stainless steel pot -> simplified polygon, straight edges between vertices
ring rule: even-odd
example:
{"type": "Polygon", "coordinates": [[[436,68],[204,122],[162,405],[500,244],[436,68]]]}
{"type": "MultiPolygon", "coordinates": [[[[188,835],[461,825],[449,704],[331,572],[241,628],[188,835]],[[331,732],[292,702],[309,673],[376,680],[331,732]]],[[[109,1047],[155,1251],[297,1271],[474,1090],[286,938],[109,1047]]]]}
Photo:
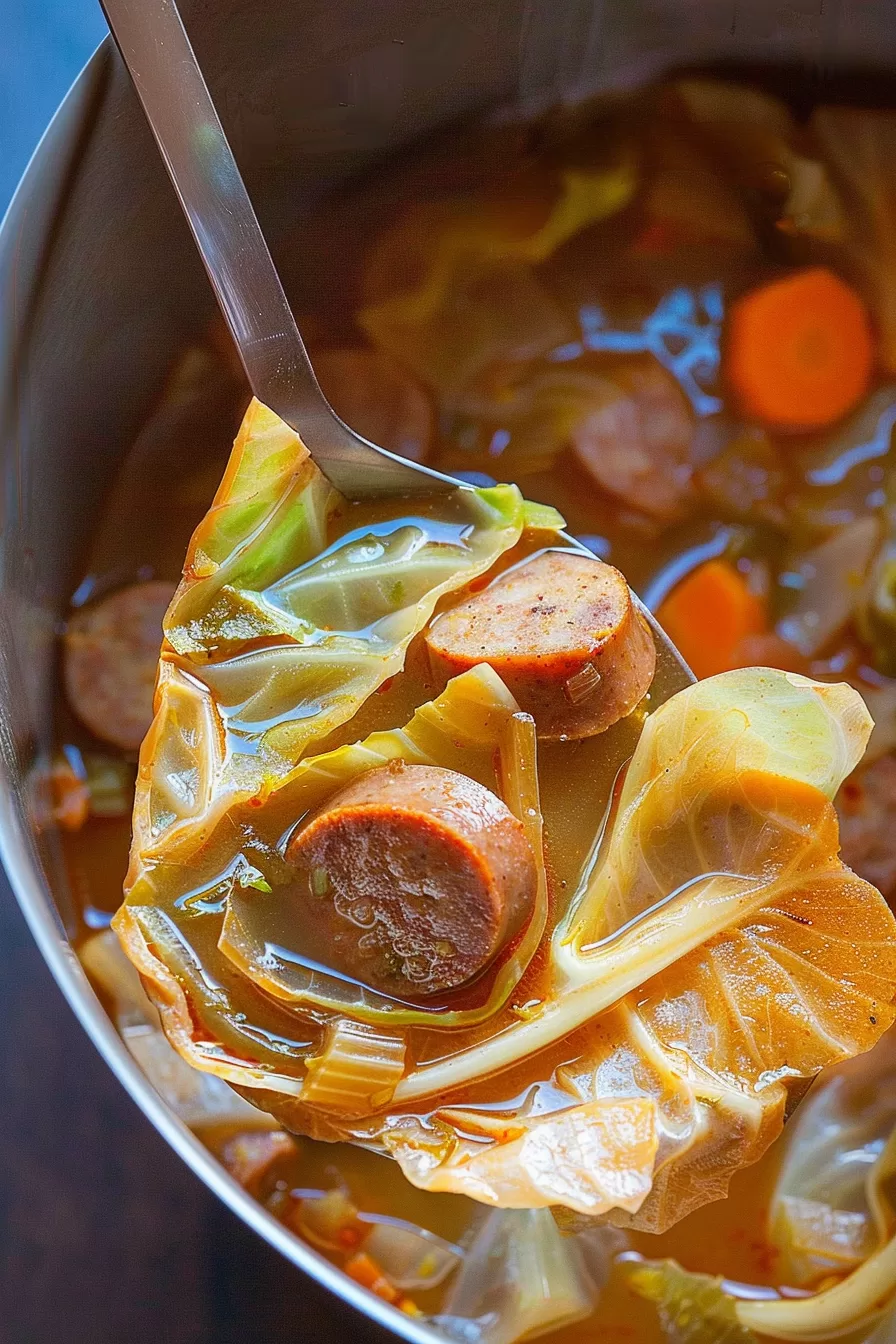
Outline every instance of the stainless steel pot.
{"type": "MultiPolygon", "coordinates": [[[[30,762],[51,741],[56,628],[105,489],[174,359],[211,318],[214,303],[162,166],[120,62],[107,41],[88,64],[59,110],[33,159],[0,232],[0,853],[29,925],[57,981],[98,1049],[153,1124],[206,1184],[269,1243],[348,1302],[408,1340],[433,1341],[440,1336],[370,1296],[287,1231],[237,1185],[166,1106],[139,1072],[94,994],[70,946],[66,877],[53,836],[39,835],[26,813],[24,781],[30,762]]],[[[435,127],[484,111],[524,117],[557,103],[636,84],[670,65],[708,60],[794,62],[794,76],[816,86],[843,62],[882,67],[896,65],[896,26],[889,0],[538,0],[197,0],[182,3],[186,20],[272,246],[338,179],[435,127]]],[[[332,265],[339,265],[339,238],[332,239],[332,265]]]]}

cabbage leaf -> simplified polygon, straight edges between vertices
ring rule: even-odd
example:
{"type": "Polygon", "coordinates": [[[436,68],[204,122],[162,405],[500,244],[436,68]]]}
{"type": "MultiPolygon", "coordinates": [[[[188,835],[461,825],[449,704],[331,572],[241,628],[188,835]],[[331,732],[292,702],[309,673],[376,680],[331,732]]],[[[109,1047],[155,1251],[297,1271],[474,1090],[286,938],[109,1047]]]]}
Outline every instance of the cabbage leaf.
{"type": "MultiPolygon", "coordinates": [[[[417,765],[433,765],[464,772],[499,792],[526,829],[537,863],[539,877],[535,910],[511,957],[500,966],[490,993],[477,1008],[450,1010],[401,1003],[301,961],[302,929],[287,893],[260,893],[250,885],[233,885],[219,941],[220,950],[240,971],[268,994],[285,1002],[345,1011],[373,1022],[450,1026],[469,1025],[492,1016],[518,981],[540,943],[547,921],[547,885],[543,859],[533,720],[522,713],[501,680],[486,663],[450,681],[443,695],[420,708],[404,729],[374,733],[365,740],[300,762],[278,791],[277,806],[285,818],[309,815],[329,796],[366,771],[398,760],[417,765]]],[[[283,874],[287,888],[292,874],[283,874]]]]}
{"type": "Polygon", "coordinates": [[[412,519],[338,499],[311,466],[298,438],[255,402],[213,510],[199,530],[167,621],[153,727],[142,752],[127,898],[115,928],[152,993],[169,1040],[193,1065],[238,1086],[291,1127],[323,1137],[348,1139],[391,1152],[415,1185],[464,1193],[493,1205],[554,1206],[655,1231],[725,1191],[734,1170],[758,1158],[782,1127],[789,1085],[873,1044],[894,1018],[896,923],[879,894],[842,865],[832,797],[862,756],[872,723],[856,691],[770,670],[745,669],[689,686],[648,715],[604,830],[549,937],[545,876],[534,916],[492,971],[455,1002],[431,1007],[389,1001],[303,958],[302,933],[291,916],[293,871],[283,856],[295,824],[357,773],[396,758],[459,770],[504,796],[541,854],[541,822],[534,731],[496,674],[484,665],[461,677],[395,729],[425,697],[426,676],[410,667],[397,685],[406,700],[372,700],[353,745],[344,726],[383,683],[405,667],[405,654],[442,596],[470,585],[530,528],[552,533],[557,515],[527,507],[515,489],[467,490],[415,504],[412,519]],[[349,1115],[304,1092],[306,1068],[345,1017],[397,1034],[390,1084],[373,1114],[349,1115]]]}
{"type": "MultiPolygon", "coordinates": [[[[463,1265],[448,1294],[443,1312],[434,1321],[447,1336],[467,1344],[515,1344],[518,1340],[553,1331],[588,1317],[593,1311],[601,1276],[592,1274],[577,1239],[562,1237],[550,1213],[543,1209],[494,1211],[487,1216],[467,1251],[463,1265]]],[[[609,1263],[613,1247],[608,1244],[605,1255],[609,1263]]]]}
{"type": "Polygon", "coordinates": [[[896,1172],[896,1083],[893,1076],[894,1041],[892,1031],[866,1056],[845,1063],[820,1080],[799,1111],[790,1134],[770,1213],[772,1237],[782,1254],[784,1273],[809,1286],[845,1275],[840,1281],[809,1298],[737,1304],[738,1317],[755,1330],[788,1340],[820,1340],[871,1327],[893,1303],[896,1292],[896,1210],[891,1199],[896,1172]]]}
{"type": "Polygon", "coordinates": [[[295,1096],[303,1108],[312,1103],[302,1096],[307,1046],[261,1068],[208,1040],[208,1027],[230,1025],[243,1051],[251,1039],[251,1024],[242,1023],[237,998],[224,984],[229,974],[270,1000],[309,1013],[347,1014],[370,1024],[469,1027],[494,1016],[519,981],[541,942],[549,913],[532,719],[520,709],[495,672],[485,663],[453,679],[436,701],[423,705],[403,729],[374,732],[365,740],[301,761],[257,807],[253,799],[231,810],[219,827],[228,846],[223,856],[213,841],[193,864],[191,908],[215,919],[215,979],[189,941],[195,922],[177,899],[163,909],[158,894],[182,875],[157,862],[135,882],[114,924],[132,960],[153,988],[168,1038],[194,1067],[218,1074],[236,1085],[295,1096]],[[303,929],[290,894],[295,876],[276,841],[334,792],[361,774],[395,760],[460,770],[501,795],[525,828],[537,861],[538,881],[534,910],[524,930],[480,987],[478,1000],[461,1008],[427,1007],[398,1002],[303,958],[303,929]],[[242,822],[249,816],[257,838],[251,861],[238,849],[242,822]],[[197,1006],[209,1026],[195,1023],[197,1006]]]}
{"type": "MultiPolygon", "coordinates": [[[[657,1150],[649,1193],[616,1202],[614,1219],[658,1231],[707,1199],[722,1196],[735,1169],[758,1158],[783,1125],[788,1083],[871,1046],[894,1017],[896,923],[878,892],[852,874],[840,860],[832,795],[862,754],[871,723],[858,695],[846,686],[820,686],[794,674],[748,668],[703,681],[679,693],[649,717],[636,749],[601,857],[551,940],[551,986],[529,1018],[454,1056],[412,1070],[397,1087],[392,1109],[447,1093],[544,1050],[543,1074],[554,1056],[561,1093],[551,1104],[572,1122],[577,1110],[599,1098],[619,1106],[620,1131],[615,1150],[620,1169],[628,1171],[632,1097],[655,1108],[657,1150]],[[569,1035],[590,1024],[578,1057],[570,1062],[569,1035]]],[[[441,1146],[392,1121],[387,1142],[411,1180],[427,1187],[476,1193],[485,1170],[496,1202],[516,1203],[525,1152],[502,1115],[507,1135],[495,1134],[491,1149],[481,1133],[454,1125],[452,1142],[441,1146]]],[[[538,1175],[544,1198],[584,1213],[597,1212],[601,1199],[574,1190],[566,1171],[538,1175]]],[[[569,1146],[587,1178],[593,1165],[585,1146],[569,1146]]]]}
{"type": "Polygon", "coordinates": [[[737,1315],[742,1324],[762,1334],[790,1341],[817,1341],[837,1338],[876,1325],[892,1305],[896,1294],[896,1211],[890,1197],[896,1170],[896,1136],[893,1132],[867,1178],[866,1193],[878,1236],[878,1245],[864,1261],[841,1281],[809,1297],[737,1302],[737,1315]]]}
{"type": "Polygon", "coordinates": [[[722,171],[748,200],[764,202],[765,212],[774,214],[777,227],[785,234],[828,242],[841,242],[847,226],[844,207],[824,165],[816,159],[804,157],[794,148],[800,137],[793,115],[784,103],[753,86],[702,78],[680,80],[674,86],[695,127],[712,151],[722,171]]]}
{"type": "MultiPolygon", "coordinates": [[[[674,1261],[650,1262],[626,1258],[621,1266],[626,1282],[635,1292],[655,1302],[670,1344],[696,1344],[723,1339],[749,1344],[759,1335],[794,1341],[821,1341],[855,1335],[874,1326],[892,1309],[896,1288],[896,1212],[891,1197],[896,1171],[896,1091],[893,1080],[893,1039],[890,1033],[865,1057],[848,1061],[823,1077],[802,1107],[791,1128],[770,1214],[772,1239],[783,1254],[782,1271],[786,1281],[809,1285],[841,1279],[811,1296],[732,1297],[721,1280],[683,1270],[674,1261]]],[[[885,1321],[880,1334],[881,1343],[890,1338],[885,1321]]]]}
{"type": "Polygon", "coordinates": [[[419,203],[385,233],[370,255],[369,270],[372,276],[407,273],[409,256],[417,260],[416,272],[385,294],[379,294],[359,313],[359,321],[375,345],[399,360],[439,394],[442,404],[452,404],[488,364],[525,361],[543,355],[574,335],[564,311],[532,270],[578,231],[616,213],[632,199],[637,183],[637,167],[630,149],[624,146],[616,160],[602,167],[564,170],[555,201],[537,224],[516,200],[456,199],[419,203]]]}
{"type": "Polygon", "coordinates": [[[840,181],[844,199],[849,207],[847,245],[861,274],[877,325],[879,361],[888,372],[896,371],[896,175],[893,170],[896,151],[896,114],[889,110],[871,110],[840,106],[824,106],[817,109],[811,120],[811,128],[822,150],[840,181]]]}
{"type": "Polygon", "coordinates": [[[107,929],[90,937],[79,949],[79,957],[90,978],[108,999],[115,1024],[127,1048],[150,1083],[174,1113],[193,1130],[202,1131],[213,1126],[228,1125],[247,1130],[269,1130],[278,1128],[269,1115],[251,1105],[218,1078],[195,1070],[178,1054],[163,1034],[158,1013],[143,987],[136,969],[126,956],[113,931],[107,929]]]}
{"type": "Polygon", "coordinates": [[[167,614],[154,722],[143,749],[138,780],[130,888],[140,873],[163,857],[184,862],[227,810],[241,800],[266,793],[319,740],[348,720],[377,688],[402,669],[409,642],[425,626],[440,598],[486,572],[530,524],[554,532],[563,522],[554,511],[531,511],[515,487],[460,488],[454,493],[404,505],[405,515],[390,520],[340,498],[314,465],[297,435],[267,408],[253,400],[243,422],[220,489],[191,542],[182,581],[167,614]]]}
{"type": "Polygon", "coordinates": [[[770,1231],[791,1281],[810,1285],[829,1273],[841,1273],[864,1260],[888,1232],[875,1197],[876,1166],[896,1125],[896,1078],[894,1074],[894,1041],[890,1033],[868,1054],[845,1063],[822,1077],[800,1108],[788,1133],[786,1149],[771,1208],[770,1231]]]}

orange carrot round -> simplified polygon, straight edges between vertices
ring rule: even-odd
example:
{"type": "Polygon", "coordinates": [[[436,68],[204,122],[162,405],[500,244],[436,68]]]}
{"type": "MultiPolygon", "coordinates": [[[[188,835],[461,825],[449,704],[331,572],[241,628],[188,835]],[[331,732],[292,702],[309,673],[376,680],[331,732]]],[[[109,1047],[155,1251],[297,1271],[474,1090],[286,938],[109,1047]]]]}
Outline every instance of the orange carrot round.
{"type": "Polygon", "coordinates": [[[726,368],[728,381],[743,413],[784,431],[808,430],[825,426],[845,415],[866,393],[874,361],[873,339],[865,305],[852,288],[826,268],[819,267],[798,272],[744,295],[730,309],[727,337],[726,368]]]}
{"type": "Polygon", "coordinates": [[[657,618],[698,678],[708,677],[740,665],[739,654],[742,643],[747,637],[764,633],[767,625],[764,604],[749,588],[743,576],[729,563],[719,558],[703,563],[678,584],[659,606],[657,618]]]}

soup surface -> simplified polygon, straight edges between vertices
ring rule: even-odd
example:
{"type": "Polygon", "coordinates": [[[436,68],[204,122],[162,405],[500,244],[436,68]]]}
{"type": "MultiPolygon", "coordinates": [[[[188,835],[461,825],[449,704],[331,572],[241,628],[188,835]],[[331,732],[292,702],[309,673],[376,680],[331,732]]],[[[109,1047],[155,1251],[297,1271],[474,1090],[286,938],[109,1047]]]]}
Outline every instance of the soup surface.
{"type": "MultiPolygon", "coordinates": [[[[558,509],[581,547],[621,570],[701,678],[759,665],[856,688],[876,722],[864,759],[836,796],[843,860],[889,900],[896,896],[896,574],[891,434],[896,418],[896,113],[841,105],[793,109],[757,85],[700,76],[652,88],[621,104],[553,115],[533,127],[498,125],[455,133],[354,183],[304,226],[285,256],[286,285],[295,256],[294,303],[325,393],[347,421],[383,445],[489,489],[497,481],[518,483],[526,498],[558,509]]],[[[560,1240],[549,1209],[484,1211],[464,1196],[416,1189],[379,1153],[288,1136],[221,1086],[194,1095],[106,932],[127,872],[137,748],[149,724],[161,623],[193,531],[213,498],[247,395],[218,329],[176,365],[161,402],[127,457],[91,546],[66,633],[57,758],[38,775],[40,805],[61,826],[84,959],[141,1064],[241,1181],[288,1225],[399,1309],[435,1315],[456,1338],[508,1344],[528,1331],[554,1331],[556,1339],[743,1340],[777,1332],[732,1304],[756,1298],[795,1303],[866,1271],[893,1232],[884,1165],[896,1104],[887,1091],[889,1036],[846,1074],[823,1074],[780,1140],[715,1198],[660,1233],[600,1226],[560,1240]],[[817,1144],[831,1172],[802,1176],[792,1150],[817,1144]],[[521,1289],[534,1264],[554,1266],[530,1303],[521,1289]],[[493,1287],[471,1283],[468,1265],[491,1256],[493,1287]],[[675,1277],[664,1260],[727,1283],[675,1277]]],[[[539,742],[538,765],[548,862],[549,929],[560,926],[614,803],[645,718],[675,688],[662,669],[647,701],[603,735],[539,742]]],[[[413,642],[405,668],[314,747],[328,751],[399,726],[443,688],[413,642]]],[[[228,984],[213,896],[230,860],[222,851],[196,859],[189,891],[172,889],[164,913],[175,922],[192,901],[191,954],[215,970],[208,1001],[228,984]]],[[[300,1047],[302,1024],[277,999],[254,991],[252,1058],[272,1063],[300,1047]]],[[[329,514],[325,541],[335,555],[375,526],[383,537],[409,524],[406,503],[388,517],[361,505],[329,514]]],[[[287,824],[276,811],[251,824],[257,891],[270,890],[269,861],[287,824]]],[[[536,953],[500,1010],[503,1030],[541,997],[546,964],[536,953]]],[[[558,543],[543,518],[486,568],[490,578],[558,543]]],[[[459,1095],[465,1107],[517,1108],[526,1071],[459,1095]]],[[[468,524],[437,502],[418,506],[421,533],[442,539],[468,524]]],[[[417,1066],[442,1061],[445,1036],[419,1021],[412,1030],[417,1066]]],[[[873,1327],[893,1285],[876,1280],[869,1308],[850,1319],[862,1338],[873,1327]]],[[[238,1014],[214,1044],[245,1056],[248,1025],[238,1014]]],[[[230,743],[253,736],[237,690],[228,703],[230,743]]],[[[300,949],[304,969],[326,963],[327,931],[300,949]]],[[[488,973],[448,1005],[462,1012],[488,991],[488,973]]],[[[467,1047],[496,1028],[469,1026],[467,1047]]]]}

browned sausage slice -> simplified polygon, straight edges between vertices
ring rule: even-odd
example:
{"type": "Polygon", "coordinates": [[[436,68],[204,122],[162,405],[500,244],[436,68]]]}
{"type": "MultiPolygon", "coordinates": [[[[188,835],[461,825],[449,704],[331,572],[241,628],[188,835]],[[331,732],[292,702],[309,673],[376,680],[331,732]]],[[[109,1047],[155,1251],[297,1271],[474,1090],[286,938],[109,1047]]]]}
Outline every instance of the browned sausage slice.
{"type": "Polygon", "coordinates": [[[98,737],[128,751],[138,749],[152,721],[154,687],[162,638],[162,620],[176,587],[167,581],[150,581],[130,585],[81,609],[69,620],[64,641],[64,680],[69,703],[82,722],[98,737]]]}
{"type": "Polygon", "coordinates": [[[607,385],[608,397],[585,414],[572,431],[572,448],[578,459],[600,486],[622,499],[631,508],[666,521],[683,516],[692,497],[692,469],[691,460],[694,420],[687,399],[673,377],[651,355],[626,362],[607,385]]]}
{"type": "Polygon", "coordinates": [[[398,762],[369,772],[334,796],[323,810],[291,839],[286,857],[301,867],[307,879],[299,884],[299,899],[306,903],[306,926],[315,944],[326,947],[329,966],[374,988],[399,998],[418,998],[457,989],[479,975],[528,919],[533,905],[537,880],[535,859],[521,824],[498,797],[477,782],[447,769],[398,762]]]}
{"type": "Polygon", "coordinates": [[[415,461],[424,461],[428,456],[433,435],[433,408],[425,393],[398,363],[382,352],[361,348],[341,348],[317,352],[313,366],[324,394],[342,419],[353,428],[377,444],[415,461]]]}
{"type": "Polygon", "coordinates": [[[539,735],[546,738],[580,738],[600,733],[633,710],[649,689],[655,670],[655,647],[649,627],[634,604],[627,584],[619,571],[597,559],[571,551],[546,551],[504,573],[484,590],[435,619],[426,638],[434,671],[450,678],[484,661],[496,670],[524,710],[534,717],[539,735]]]}

